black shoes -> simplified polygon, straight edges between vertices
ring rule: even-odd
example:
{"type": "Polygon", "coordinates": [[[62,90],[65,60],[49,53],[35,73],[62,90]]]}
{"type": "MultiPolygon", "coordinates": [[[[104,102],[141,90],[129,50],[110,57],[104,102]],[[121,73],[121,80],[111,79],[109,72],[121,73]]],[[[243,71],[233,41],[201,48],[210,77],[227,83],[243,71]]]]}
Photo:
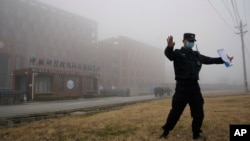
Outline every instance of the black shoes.
{"type": "Polygon", "coordinates": [[[206,141],[208,139],[202,136],[197,136],[199,137],[193,137],[193,141],[206,141]]]}
{"type": "Polygon", "coordinates": [[[194,133],[193,138],[193,140],[196,141],[206,141],[206,137],[201,136],[200,134],[196,134],[196,136],[194,133]]]}
{"type": "Polygon", "coordinates": [[[198,132],[193,133],[193,140],[197,141],[195,140],[199,141],[197,140],[202,141],[206,141],[206,138],[205,137],[200,135],[202,132],[202,130],[198,130],[200,131],[198,132]]]}
{"type": "Polygon", "coordinates": [[[165,130],[164,130],[162,134],[159,138],[162,139],[160,138],[165,138],[166,139],[169,133],[169,131],[165,130]]]}
{"type": "MultiPolygon", "coordinates": [[[[206,137],[200,135],[200,133],[202,133],[201,129],[199,133],[193,133],[193,141],[206,141],[206,137]]],[[[164,130],[160,137],[158,138],[162,139],[162,138],[166,139],[168,137],[169,131],[164,129],[164,127],[161,128],[164,130]]]]}

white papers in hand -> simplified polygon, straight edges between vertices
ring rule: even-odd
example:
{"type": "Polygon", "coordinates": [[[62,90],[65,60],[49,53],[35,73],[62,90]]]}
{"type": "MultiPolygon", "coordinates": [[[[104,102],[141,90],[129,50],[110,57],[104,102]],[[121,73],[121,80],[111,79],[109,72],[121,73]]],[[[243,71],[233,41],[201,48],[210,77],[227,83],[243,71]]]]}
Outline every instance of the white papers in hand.
{"type": "Polygon", "coordinates": [[[217,51],[219,55],[222,59],[224,62],[226,67],[228,67],[232,66],[232,64],[229,58],[228,57],[228,56],[225,51],[224,49],[221,49],[217,50],[217,51]]]}

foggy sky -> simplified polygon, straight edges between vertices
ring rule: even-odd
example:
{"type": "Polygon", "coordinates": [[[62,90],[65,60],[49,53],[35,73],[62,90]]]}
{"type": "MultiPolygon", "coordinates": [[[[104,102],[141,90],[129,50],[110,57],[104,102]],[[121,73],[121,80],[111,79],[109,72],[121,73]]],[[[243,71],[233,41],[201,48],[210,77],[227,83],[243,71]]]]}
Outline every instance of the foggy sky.
{"type": "MultiPolygon", "coordinates": [[[[200,75],[200,83],[218,83],[243,84],[243,77],[242,54],[241,43],[240,36],[234,33],[239,31],[235,26],[237,25],[232,19],[230,15],[225,8],[222,1],[214,0],[210,0],[212,4],[218,11],[223,18],[222,19],[209,3],[209,0],[40,0],[40,1],[79,15],[93,20],[98,23],[98,40],[102,40],[108,38],[118,37],[120,35],[132,38],[134,39],[162,49],[166,47],[166,39],[168,35],[173,35],[175,43],[175,48],[180,48],[182,44],[183,33],[187,32],[191,32],[196,34],[198,48],[201,54],[213,57],[218,57],[217,50],[218,49],[224,48],[229,55],[234,56],[233,67],[227,68],[223,65],[215,65],[209,66],[203,65],[200,75]]],[[[245,29],[249,31],[245,34],[246,58],[246,63],[248,70],[248,83],[250,83],[250,56],[250,32],[249,28],[250,20],[250,1],[245,0],[245,9],[243,6],[243,0],[237,0],[238,8],[243,24],[249,24],[245,29]]],[[[168,80],[172,83],[174,80],[174,74],[172,62],[166,60],[168,80]]],[[[223,0],[227,2],[231,0],[223,0]]]]}

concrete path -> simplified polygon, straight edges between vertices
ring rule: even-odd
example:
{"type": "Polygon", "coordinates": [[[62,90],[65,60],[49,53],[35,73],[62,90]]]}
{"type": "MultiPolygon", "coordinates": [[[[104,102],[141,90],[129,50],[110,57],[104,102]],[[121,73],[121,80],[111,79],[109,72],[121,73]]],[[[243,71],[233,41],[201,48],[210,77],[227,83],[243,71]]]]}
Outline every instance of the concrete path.
{"type": "Polygon", "coordinates": [[[122,97],[114,97],[98,98],[88,99],[68,100],[60,101],[40,102],[27,103],[16,105],[14,105],[0,106],[0,118],[7,117],[19,116],[32,114],[36,114],[48,112],[54,112],[58,111],[71,110],[85,108],[97,106],[101,106],[113,104],[119,104],[123,103],[141,101],[155,99],[154,95],[144,95],[146,96],[142,96],[122,97]]]}

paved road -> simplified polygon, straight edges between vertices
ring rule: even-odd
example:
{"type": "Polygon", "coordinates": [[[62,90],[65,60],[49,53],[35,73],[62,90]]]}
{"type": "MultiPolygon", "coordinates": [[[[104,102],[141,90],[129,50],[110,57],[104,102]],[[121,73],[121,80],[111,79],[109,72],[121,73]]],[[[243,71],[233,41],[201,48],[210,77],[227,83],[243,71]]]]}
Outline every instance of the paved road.
{"type": "MultiPolygon", "coordinates": [[[[49,112],[63,111],[68,110],[72,110],[91,107],[108,105],[115,104],[120,104],[130,102],[134,102],[138,101],[156,99],[153,95],[144,95],[146,96],[142,96],[122,97],[116,97],[98,98],[86,99],[70,100],[60,101],[40,102],[27,103],[16,105],[14,105],[0,106],[0,118],[7,117],[20,116],[24,115],[37,114],[49,112]]],[[[205,96],[206,95],[231,94],[228,92],[213,92],[203,92],[205,96]]],[[[230,93],[235,94],[236,94],[236,92],[232,92],[230,93]]],[[[238,93],[240,94],[240,92],[237,92],[238,93]]]]}
{"type": "Polygon", "coordinates": [[[122,97],[112,97],[102,98],[86,99],[58,101],[42,102],[26,103],[18,105],[16,105],[0,106],[0,118],[3,117],[8,117],[25,115],[30,114],[37,114],[47,112],[53,112],[67,110],[71,110],[90,107],[106,105],[113,104],[117,104],[129,102],[133,102],[137,101],[155,99],[154,95],[146,95],[144,96],[122,97]]]}

